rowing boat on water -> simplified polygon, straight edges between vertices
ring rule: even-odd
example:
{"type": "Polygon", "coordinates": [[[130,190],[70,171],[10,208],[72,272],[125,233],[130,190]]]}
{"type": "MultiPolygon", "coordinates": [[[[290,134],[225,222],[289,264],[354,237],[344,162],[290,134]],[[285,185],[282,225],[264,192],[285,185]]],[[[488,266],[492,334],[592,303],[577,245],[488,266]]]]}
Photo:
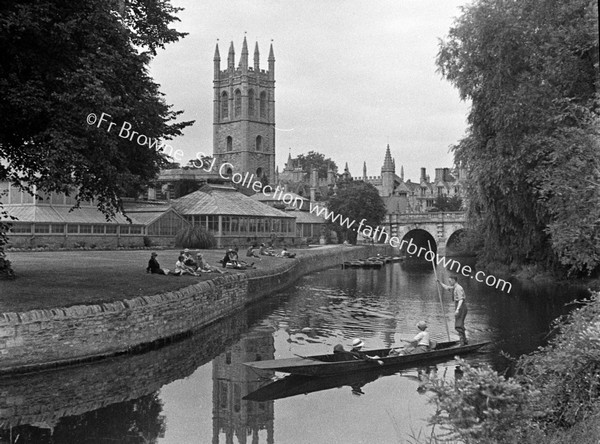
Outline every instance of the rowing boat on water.
{"type": "Polygon", "coordinates": [[[307,376],[325,376],[349,372],[361,371],[390,366],[400,366],[408,364],[425,364],[430,361],[436,361],[442,358],[449,358],[474,352],[491,342],[481,342],[462,346],[456,341],[438,343],[435,349],[427,352],[404,355],[398,355],[390,356],[390,348],[383,349],[365,350],[364,353],[370,356],[378,356],[382,364],[374,360],[362,360],[356,359],[339,361],[335,354],[330,354],[271,360],[248,362],[243,364],[258,370],[267,370],[307,376]]]}

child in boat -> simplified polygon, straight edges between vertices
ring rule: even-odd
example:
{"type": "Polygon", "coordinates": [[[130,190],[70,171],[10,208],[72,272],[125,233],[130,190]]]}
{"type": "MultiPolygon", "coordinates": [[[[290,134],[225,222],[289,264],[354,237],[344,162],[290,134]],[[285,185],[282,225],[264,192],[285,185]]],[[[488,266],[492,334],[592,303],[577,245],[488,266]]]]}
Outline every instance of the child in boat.
{"type": "Polygon", "coordinates": [[[402,340],[408,343],[408,345],[405,349],[400,351],[398,354],[410,354],[421,353],[426,352],[430,350],[430,341],[429,332],[426,331],[427,327],[428,327],[425,321],[421,321],[417,323],[417,328],[421,331],[411,340],[402,340]]]}

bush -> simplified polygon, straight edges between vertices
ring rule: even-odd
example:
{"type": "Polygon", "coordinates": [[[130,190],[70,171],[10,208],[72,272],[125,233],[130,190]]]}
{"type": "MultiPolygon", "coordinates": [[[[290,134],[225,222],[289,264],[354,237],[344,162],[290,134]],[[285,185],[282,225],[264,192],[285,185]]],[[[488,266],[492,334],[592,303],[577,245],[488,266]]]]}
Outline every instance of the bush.
{"type": "Polygon", "coordinates": [[[0,248],[0,279],[4,279],[9,280],[13,279],[16,277],[11,265],[11,263],[5,256],[4,252],[0,248]]]}
{"type": "Polygon", "coordinates": [[[176,236],[175,241],[176,247],[185,248],[208,249],[213,248],[217,243],[215,237],[210,233],[201,227],[197,226],[188,226],[179,231],[176,236]]]}
{"type": "Polygon", "coordinates": [[[583,306],[572,312],[566,317],[555,322],[555,330],[559,334],[547,346],[530,355],[518,359],[515,376],[508,379],[487,367],[474,368],[460,360],[464,373],[463,377],[450,382],[434,378],[430,387],[435,394],[434,402],[438,405],[436,414],[432,419],[432,423],[442,425],[449,437],[458,438],[467,443],[518,443],[562,442],[561,437],[569,436],[573,438],[572,443],[598,442],[589,434],[581,433],[588,423],[597,426],[600,421],[600,293],[594,293],[591,299],[583,302],[583,306]]]}
{"type": "Polygon", "coordinates": [[[153,245],[153,243],[150,237],[144,235],[143,240],[144,247],[152,247],[153,245]]]}
{"type": "Polygon", "coordinates": [[[442,379],[434,379],[429,387],[436,395],[437,411],[431,422],[442,426],[446,433],[445,438],[460,439],[467,443],[492,443],[525,442],[524,438],[532,433],[532,428],[529,422],[531,417],[530,403],[535,397],[532,392],[515,381],[504,377],[486,365],[480,368],[473,368],[464,361],[459,360],[464,375],[452,381],[446,381],[442,379]]]}

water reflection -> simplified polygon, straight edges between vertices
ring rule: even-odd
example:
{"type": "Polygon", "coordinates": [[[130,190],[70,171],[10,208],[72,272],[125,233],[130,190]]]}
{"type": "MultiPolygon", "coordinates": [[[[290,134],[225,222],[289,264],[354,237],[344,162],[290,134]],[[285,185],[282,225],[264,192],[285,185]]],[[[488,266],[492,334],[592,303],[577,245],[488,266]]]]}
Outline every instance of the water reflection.
{"type": "Polygon", "coordinates": [[[262,442],[274,443],[274,405],[272,401],[256,402],[242,402],[242,395],[257,390],[273,373],[264,372],[260,374],[245,366],[239,364],[243,362],[273,359],[274,355],[274,346],[272,333],[271,329],[257,329],[238,342],[232,347],[213,360],[213,444],[221,442],[233,443],[234,435],[240,444],[248,442],[247,438],[251,437],[251,443],[259,443],[261,430],[266,431],[266,439],[262,442]],[[225,440],[220,440],[221,435],[225,440]]]}
{"type": "MultiPolygon", "coordinates": [[[[0,441],[14,443],[64,443],[105,442],[179,444],[191,442],[234,443],[404,442],[409,434],[427,428],[426,419],[433,411],[422,391],[426,380],[434,374],[455,378],[456,362],[451,361],[424,368],[395,369],[389,373],[365,373],[315,381],[285,378],[268,387],[272,374],[258,374],[240,363],[248,361],[328,353],[337,342],[347,346],[355,337],[362,337],[368,349],[398,346],[400,339],[414,336],[416,322],[426,320],[433,339],[446,340],[446,321],[452,330],[452,302],[448,294],[444,295],[444,307],[440,306],[432,269],[408,264],[391,264],[379,270],[331,269],[301,278],[295,286],[226,320],[218,322],[177,343],[139,355],[125,356],[88,365],[8,378],[0,378],[0,441]]],[[[496,341],[490,352],[467,357],[469,363],[489,362],[502,371],[509,363],[499,355],[500,350],[516,355],[533,350],[542,342],[552,318],[569,310],[563,304],[585,293],[553,287],[547,289],[514,287],[510,295],[467,280],[462,282],[470,302],[466,330],[471,339],[496,341]]],[[[445,270],[437,269],[442,279],[447,277],[445,270]]]]}

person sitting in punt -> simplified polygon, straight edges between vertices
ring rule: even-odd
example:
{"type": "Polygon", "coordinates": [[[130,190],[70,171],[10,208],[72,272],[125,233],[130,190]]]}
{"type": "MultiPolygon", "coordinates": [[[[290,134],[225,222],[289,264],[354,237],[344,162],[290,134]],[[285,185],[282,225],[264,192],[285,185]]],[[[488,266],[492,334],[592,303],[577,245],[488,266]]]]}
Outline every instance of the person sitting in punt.
{"type": "Polygon", "coordinates": [[[336,361],[345,361],[358,359],[359,358],[350,352],[344,349],[343,345],[339,344],[334,345],[333,354],[333,360],[336,361]]]}
{"type": "Polygon", "coordinates": [[[431,343],[429,334],[426,330],[428,326],[425,321],[421,321],[417,324],[417,328],[421,331],[411,340],[402,340],[408,343],[408,346],[399,352],[398,354],[410,354],[421,353],[430,351],[431,347],[431,343]]]}
{"type": "Polygon", "coordinates": [[[379,356],[372,356],[368,355],[362,351],[363,345],[364,347],[364,343],[361,339],[357,338],[353,340],[351,351],[350,349],[349,353],[352,354],[356,359],[365,360],[371,360],[376,361],[379,365],[383,365],[383,361],[379,360],[379,356]]]}

